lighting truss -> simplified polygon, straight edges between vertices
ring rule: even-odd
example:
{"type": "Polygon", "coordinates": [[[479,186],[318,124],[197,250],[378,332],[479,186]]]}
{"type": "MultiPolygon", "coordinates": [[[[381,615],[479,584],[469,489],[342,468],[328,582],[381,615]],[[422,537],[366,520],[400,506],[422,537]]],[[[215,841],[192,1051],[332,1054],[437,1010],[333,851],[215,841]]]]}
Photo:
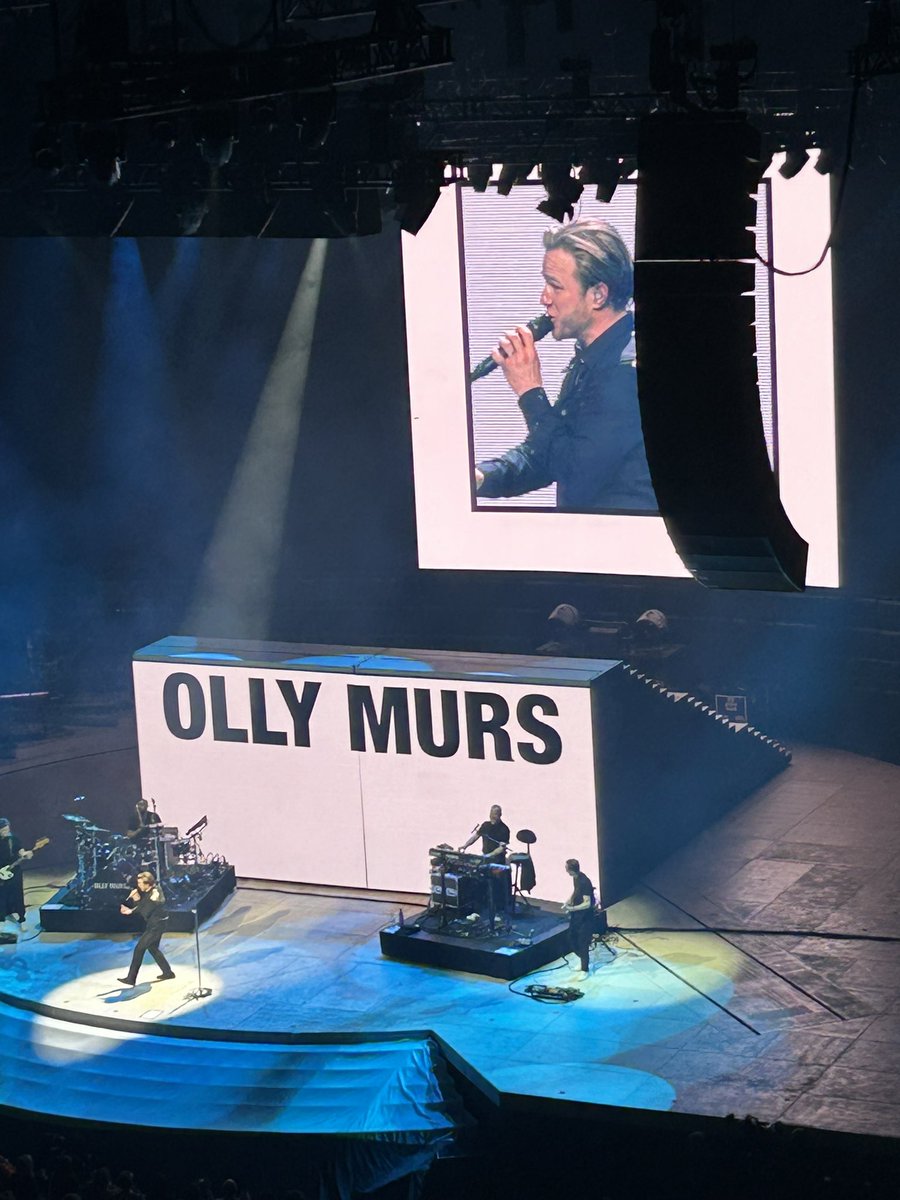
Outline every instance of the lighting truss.
{"type": "Polygon", "coordinates": [[[452,62],[449,30],[427,26],[411,32],[340,39],[260,51],[233,51],[134,59],[125,64],[115,63],[85,71],[70,71],[41,86],[42,106],[47,121],[116,121],[175,114],[214,104],[219,105],[308,92],[328,87],[354,84],[448,65],[452,62]]]}

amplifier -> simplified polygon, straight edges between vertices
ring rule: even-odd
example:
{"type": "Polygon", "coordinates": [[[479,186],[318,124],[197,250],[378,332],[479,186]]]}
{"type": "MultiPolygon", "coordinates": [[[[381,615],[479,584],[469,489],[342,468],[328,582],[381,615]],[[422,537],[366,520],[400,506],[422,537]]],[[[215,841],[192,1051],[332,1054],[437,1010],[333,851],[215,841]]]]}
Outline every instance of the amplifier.
{"type": "Polygon", "coordinates": [[[450,907],[458,907],[459,901],[459,875],[439,871],[432,871],[430,876],[431,886],[431,894],[436,901],[450,907]]]}
{"type": "Polygon", "coordinates": [[[468,874],[443,873],[438,870],[431,872],[431,891],[433,903],[463,910],[470,910],[487,903],[487,893],[488,879],[468,874]]]}

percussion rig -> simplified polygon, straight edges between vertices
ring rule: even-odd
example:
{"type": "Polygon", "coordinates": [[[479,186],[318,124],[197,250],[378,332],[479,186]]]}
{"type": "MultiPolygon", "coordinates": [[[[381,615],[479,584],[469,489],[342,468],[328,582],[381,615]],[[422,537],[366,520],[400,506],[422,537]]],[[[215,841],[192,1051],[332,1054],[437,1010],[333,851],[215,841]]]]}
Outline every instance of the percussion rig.
{"type": "Polygon", "coordinates": [[[89,818],[79,813],[63,813],[62,818],[74,826],[75,840],[76,872],[70,886],[70,898],[81,907],[102,908],[117,906],[134,887],[136,874],[151,870],[165,891],[175,892],[194,886],[200,865],[218,871],[224,863],[220,856],[205,855],[201,849],[201,838],[209,823],[206,814],[181,836],[177,828],[157,823],[147,824],[135,838],[116,833],[92,823],[89,818]]]}

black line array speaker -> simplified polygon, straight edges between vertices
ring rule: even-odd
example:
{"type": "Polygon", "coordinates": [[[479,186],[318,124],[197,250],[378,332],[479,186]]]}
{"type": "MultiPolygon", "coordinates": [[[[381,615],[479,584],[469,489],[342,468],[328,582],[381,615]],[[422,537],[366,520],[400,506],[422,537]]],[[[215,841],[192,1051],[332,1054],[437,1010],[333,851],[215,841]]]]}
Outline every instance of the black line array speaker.
{"type": "Polygon", "coordinates": [[[758,394],[754,318],[755,195],[761,175],[759,136],[740,114],[653,114],[643,119],[639,142],[634,297],[639,400],[648,461],[660,511],[679,556],[697,580],[709,587],[803,591],[808,548],[783,511],[767,450],[758,394]]]}

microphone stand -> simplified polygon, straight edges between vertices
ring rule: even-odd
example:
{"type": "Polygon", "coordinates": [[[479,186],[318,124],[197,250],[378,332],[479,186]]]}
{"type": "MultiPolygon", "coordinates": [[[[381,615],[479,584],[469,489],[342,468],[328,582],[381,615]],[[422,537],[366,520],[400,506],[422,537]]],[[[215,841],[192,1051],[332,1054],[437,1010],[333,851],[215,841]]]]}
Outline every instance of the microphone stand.
{"type": "Polygon", "coordinates": [[[191,991],[187,993],[186,999],[198,1000],[212,995],[212,989],[208,987],[204,987],[202,983],[201,962],[199,935],[198,910],[195,908],[191,910],[194,918],[195,947],[197,971],[197,987],[191,991]]]}

